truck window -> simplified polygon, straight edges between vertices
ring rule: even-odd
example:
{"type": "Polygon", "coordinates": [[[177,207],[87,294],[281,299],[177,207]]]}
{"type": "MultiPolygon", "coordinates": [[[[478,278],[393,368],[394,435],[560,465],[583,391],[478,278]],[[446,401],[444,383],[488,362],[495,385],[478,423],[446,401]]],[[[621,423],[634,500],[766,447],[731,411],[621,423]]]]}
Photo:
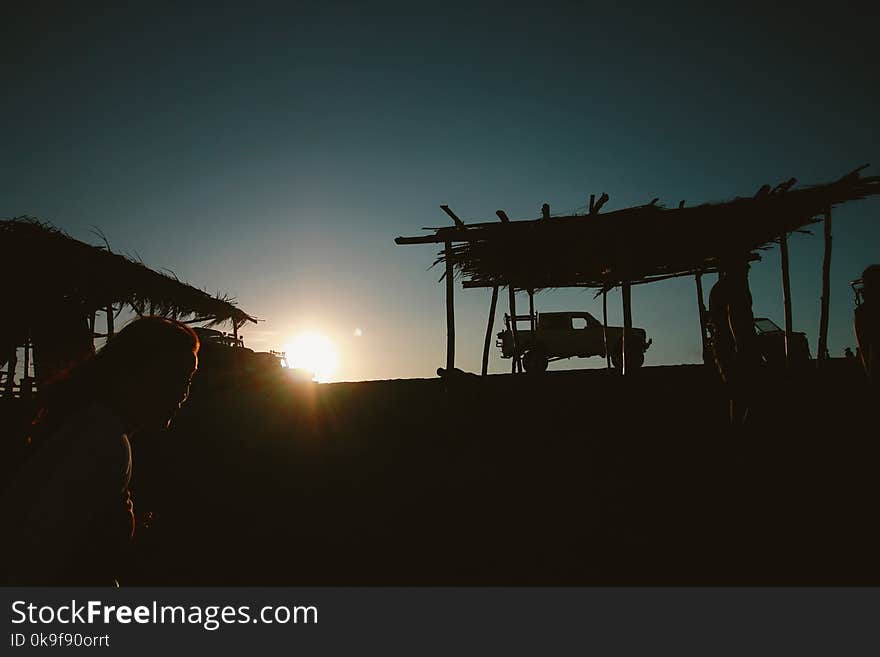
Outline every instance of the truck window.
{"type": "Polygon", "coordinates": [[[565,315],[549,314],[542,314],[540,317],[540,325],[542,329],[549,330],[567,330],[571,328],[569,317],[565,315]]]}
{"type": "Polygon", "coordinates": [[[755,318],[755,327],[759,333],[767,333],[782,332],[782,329],[769,319],[763,318],[755,318]]]}

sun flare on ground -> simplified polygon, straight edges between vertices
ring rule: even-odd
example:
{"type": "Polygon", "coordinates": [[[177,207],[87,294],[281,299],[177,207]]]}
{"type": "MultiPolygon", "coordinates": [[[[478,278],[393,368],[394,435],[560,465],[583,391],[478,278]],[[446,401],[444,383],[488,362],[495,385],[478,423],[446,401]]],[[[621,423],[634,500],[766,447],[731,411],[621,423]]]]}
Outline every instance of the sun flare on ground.
{"type": "Polygon", "coordinates": [[[338,354],[334,344],[327,336],[318,332],[311,331],[298,334],[286,345],[287,367],[305,370],[313,374],[313,380],[320,382],[331,381],[337,370],[339,363],[338,354]]]}

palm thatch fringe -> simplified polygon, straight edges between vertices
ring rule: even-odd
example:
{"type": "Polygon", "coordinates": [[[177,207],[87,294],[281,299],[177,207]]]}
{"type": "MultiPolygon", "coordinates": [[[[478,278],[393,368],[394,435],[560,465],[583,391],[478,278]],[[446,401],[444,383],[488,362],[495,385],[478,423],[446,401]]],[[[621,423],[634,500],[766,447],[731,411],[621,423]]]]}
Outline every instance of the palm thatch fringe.
{"type": "Polygon", "coordinates": [[[0,288],[4,302],[4,332],[19,332],[34,322],[51,318],[54,306],[74,307],[86,317],[113,304],[120,312],[127,304],[137,315],[145,314],[151,307],[153,314],[185,320],[199,316],[214,325],[230,321],[235,327],[257,320],[236,306],[233,298],[223,295],[214,295],[182,282],[172,273],[159,272],[149,268],[137,259],[112,252],[105,237],[99,233],[104,246],[93,246],[74,239],[48,223],[32,217],[23,216],[0,222],[0,243],[8,269],[0,288]],[[9,325],[17,325],[17,331],[9,325]]]}

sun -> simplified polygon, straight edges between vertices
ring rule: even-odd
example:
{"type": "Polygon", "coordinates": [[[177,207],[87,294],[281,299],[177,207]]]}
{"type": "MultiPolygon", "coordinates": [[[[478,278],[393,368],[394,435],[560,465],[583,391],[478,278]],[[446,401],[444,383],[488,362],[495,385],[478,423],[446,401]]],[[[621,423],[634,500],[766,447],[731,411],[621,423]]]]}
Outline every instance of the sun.
{"type": "Polygon", "coordinates": [[[338,355],[334,344],[326,335],[312,331],[301,333],[294,337],[286,347],[287,363],[290,368],[298,368],[312,373],[314,381],[325,382],[331,380],[338,367],[338,355]]]}

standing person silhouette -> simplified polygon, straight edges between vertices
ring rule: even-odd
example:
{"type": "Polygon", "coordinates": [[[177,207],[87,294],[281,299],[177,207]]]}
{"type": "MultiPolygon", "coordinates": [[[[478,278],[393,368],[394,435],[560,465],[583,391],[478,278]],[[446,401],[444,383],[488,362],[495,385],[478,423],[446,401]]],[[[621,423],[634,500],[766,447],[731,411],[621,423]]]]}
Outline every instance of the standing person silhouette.
{"type": "Polygon", "coordinates": [[[111,585],[119,574],[126,548],[134,533],[134,514],[129,492],[132,464],[129,437],[140,432],[166,429],[188,395],[190,383],[198,364],[199,339],[189,326],[160,317],[143,317],[129,323],[94,356],[76,366],[46,388],[43,405],[34,420],[32,453],[7,489],[2,502],[6,554],[3,560],[8,585],[111,585]]]}
{"type": "Polygon", "coordinates": [[[712,339],[712,350],[718,372],[728,391],[730,423],[734,426],[740,426],[746,422],[757,383],[756,373],[761,361],[760,351],[757,344],[748,278],[749,266],[746,257],[728,257],[719,262],[719,278],[710,291],[708,312],[712,339]]]}
{"type": "Polygon", "coordinates": [[[866,374],[869,384],[873,387],[880,385],[880,264],[874,264],[865,269],[862,276],[862,302],[856,309],[854,313],[854,327],[859,349],[860,358],[866,374]]]}

